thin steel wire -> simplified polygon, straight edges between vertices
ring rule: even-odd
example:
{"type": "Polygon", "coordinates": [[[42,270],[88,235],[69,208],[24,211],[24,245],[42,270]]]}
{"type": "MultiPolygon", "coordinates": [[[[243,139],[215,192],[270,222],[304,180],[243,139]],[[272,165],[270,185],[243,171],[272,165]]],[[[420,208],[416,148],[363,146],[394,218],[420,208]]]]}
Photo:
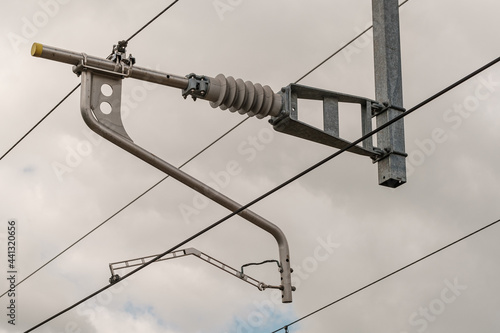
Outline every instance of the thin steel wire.
{"type": "MultiPolygon", "coordinates": [[[[343,46],[326,58],[301,77],[296,81],[293,83],[297,83],[309,75],[317,69],[323,65],[332,58],[341,52],[349,46],[367,32],[373,28],[373,25],[371,25],[365,29],[352,39],[343,46]]],[[[411,0],[406,0],[400,4],[399,7],[403,6],[405,4],[411,0]]]]}
{"type": "Polygon", "coordinates": [[[8,150],[0,157],[0,161],[8,154],[23,140],[39,125],[55,110],[74,92],[80,87],[81,83],[77,85],[67,94],[43,117],[27,132],[8,150]]]}
{"type": "Polygon", "coordinates": [[[456,244],[486,229],[491,227],[500,222],[500,219],[499,219],[461,238],[438,249],[398,269],[368,284],[320,308],[290,323],[270,333],[275,333],[287,328],[317,313],[321,311],[366,289],[396,274],[426,259],[456,244]]]}
{"type": "Polygon", "coordinates": [[[168,6],[159,13],[149,21],[126,40],[128,42],[141,32],[152,23],[179,1],[180,0],[175,0],[168,6]]]}

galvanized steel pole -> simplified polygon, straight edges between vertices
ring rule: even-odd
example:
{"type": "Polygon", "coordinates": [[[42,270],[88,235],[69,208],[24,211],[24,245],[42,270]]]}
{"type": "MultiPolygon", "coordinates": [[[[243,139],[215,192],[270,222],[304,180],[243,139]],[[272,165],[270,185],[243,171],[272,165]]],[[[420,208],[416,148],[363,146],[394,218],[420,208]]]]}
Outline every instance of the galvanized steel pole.
{"type": "MultiPolygon", "coordinates": [[[[390,107],[376,116],[377,126],[380,126],[399,115],[402,111],[391,107],[402,108],[403,102],[401,58],[399,16],[398,0],[372,0],[373,29],[375,72],[375,82],[376,100],[390,107]]],[[[379,184],[394,188],[406,182],[406,170],[404,132],[404,123],[401,119],[377,134],[377,145],[387,153],[386,157],[378,161],[379,184]]]]}

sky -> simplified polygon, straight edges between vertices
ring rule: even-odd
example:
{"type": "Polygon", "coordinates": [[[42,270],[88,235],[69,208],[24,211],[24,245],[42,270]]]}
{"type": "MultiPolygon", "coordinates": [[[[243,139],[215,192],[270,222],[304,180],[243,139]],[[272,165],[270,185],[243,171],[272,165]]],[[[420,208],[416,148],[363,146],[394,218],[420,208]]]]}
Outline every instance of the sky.
{"type": "MultiPolygon", "coordinates": [[[[274,331],[500,218],[498,209],[500,120],[500,65],[495,65],[405,118],[408,182],[395,190],[377,185],[377,166],[368,158],[346,152],[258,203],[250,209],[283,229],[289,243],[295,290],[291,305],[276,301],[276,290],[261,291],[192,256],[153,264],[34,331],[39,332],[146,332],[245,333],[274,331]]],[[[25,278],[103,222],[108,221],[15,288],[16,297],[1,296],[0,332],[23,332],[108,284],[109,263],[161,253],[228,214],[225,208],[202,199],[195,192],[166,175],[94,134],[84,123],[79,112],[79,88],[0,161],[0,257],[1,293],[8,291],[8,220],[16,223],[17,282],[25,278]],[[15,325],[8,323],[7,308],[13,298],[16,306],[15,325]],[[125,208],[121,209],[159,181],[159,185],[125,208]]],[[[371,0],[300,1],[181,0],[131,40],[127,50],[137,58],[137,65],[181,76],[194,73],[215,77],[218,73],[268,85],[276,92],[305,74],[371,24],[371,0]]],[[[500,226],[495,225],[289,327],[289,332],[384,332],[388,333],[495,332],[500,331],[499,270],[498,261],[500,226]]],[[[167,6],[171,1],[22,0],[0,4],[0,95],[2,99],[0,130],[0,156],[6,152],[81,81],[68,65],[30,56],[32,42],[106,58],[116,41],[126,39],[167,6]]],[[[410,0],[400,8],[404,107],[408,109],[500,55],[498,39],[500,2],[492,0],[410,0]]],[[[221,192],[243,205],[335,152],[334,148],[275,132],[265,119],[250,118],[181,169],[204,182],[217,184],[221,192]]],[[[124,126],[134,142],[178,167],[244,119],[240,114],[211,108],[207,101],[183,99],[179,90],[126,78],[123,83],[124,126]]],[[[237,269],[246,264],[279,258],[274,238],[240,217],[234,217],[187,244],[237,269]]],[[[299,82],[305,85],[375,99],[373,49],[370,31],[299,82]]],[[[359,114],[349,107],[340,110],[340,134],[352,141],[361,136],[359,114]]],[[[279,274],[274,264],[246,267],[247,274],[268,284],[279,284],[279,274]]],[[[304,122],[318,123],[321,105],[304,104],[304,122]]]]}

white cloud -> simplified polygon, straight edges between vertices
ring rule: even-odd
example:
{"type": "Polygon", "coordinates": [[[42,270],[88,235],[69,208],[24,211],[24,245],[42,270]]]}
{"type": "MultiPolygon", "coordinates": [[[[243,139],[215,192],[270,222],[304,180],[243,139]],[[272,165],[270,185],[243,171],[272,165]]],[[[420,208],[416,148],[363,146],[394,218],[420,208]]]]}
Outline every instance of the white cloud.
{"type": "MultiPolygon", "coordinates": [[[[369,159],[345,153],[255,205],[252,209],[277,225],[286,233],[290,246],[292,266],[312,265],[318,237],[328,237],[341,246],[302,280],[291,304],[276,304],[274,313],[260,330],[272,331],[482,226],[497,219],[499,94],[495,89],[469,116],[449,121],[454,105],[476,94],[480,80],[476,78],[446,94],[405,119],[407,153],[420,151],[425,158],[415,166],[408,183],[395,190],[377,186],[377,168],[369,159]],[[442,128],[448,138],[429,151],[435,128],[442,128]]],[[[232,1],[222,21],[210,1],[181,1],[132,40],[128,47],[140,65],[183,76],[192,72],[214,76],[220,73],[269,85],[275,90],[294,81],[367,26],[370,19],[371,1],[260,1],[232,1]]],[[[78,90],[0,162],[0,236],[5,236],[4,220],[14,217],[19,221],[19,278],[25,277],[165,176],[161,172],[89,132],[80,116],[78,90]],[[54,169],[55,161],[71,169],[58,177],[54,169]]],[[[104,58],[118,40],[128,37],[169,3],[161,3],[42,0],[3,5],[0,15],[0,44],[5,53],[0,70],[2,103],[0,129],[0,155],[6,151],[80,81],[68,65],[30,57],[30,44],[35,41],[104,58]],[[23,26],[48,4],[58,3],[58,11],[15,51],[6,34],[23,34],[23,26]]],[[[153,264],[79,311],[73,310],[38,330],[42,332],[86,331],[163,332],[231,332],[273,294],[269,289],[262,292],[193,257],[153,264]]],[[[411,314],[440,295],[444,280],[457,278],[469,287],[425,332],[498,331],[498,303],[490,296],[498,293],[497,230],[496,226],[292,327],[291,332],[355,331],[418,332],[408,321],[411,314]]],[[[108,263],[162,252],[229,213],[216,204],[209,204],[188,224],[178,210],[181,204],[192,204],[195,193],[173,179],[168,179],[18,287],[18,331],[23,331],[105,285],[109,277],[108,263]]],[[[472,2],[413,0],[402,6],[401,15],[405,107],[410,107],[499,55],[493,42],[497,37],[499,3],[489,0],[472,2]]],[[[221,176],[222,192],[244,204],[332,153],[334,149],[273,132],[265,120],[250,119],[184,168],[189,174],[211,183],[235,160],[239,169],[228,180],[221,176]]],[[[159,86],[127,106],[132,110],[124,123],[133,140],[177,167],[244,118],[211,107],[204,101],[183,100],[178,90],[159,86]]],[[[243,264],[278,257],[275,240],[237,216],[188,244],[238,269],[243,264]]],[[[300,83],[367,97],[374,96],[372,42],[365,38],[354,44],[357,52],[337,55],[300,83]]],[[[254,277],[274,283],[279,274],[271,264],[249,268],[254,277]]],[[[357,117],[346,117],[340,133],[350,138],[357,137],[357,117]]],[[[143,82],[125,79],[124,95],[142,88],[143,82]]],[[[498,80],[497,65],[480,75],[498,80]]],[[[13,331],[5,320],[0,320],[0,332],[13,331]]],[[[1,237],[0,259],[6,249],[1,237]]],[[[0,269],[5,270],[6,260],[0,260],[0,269]]]]}

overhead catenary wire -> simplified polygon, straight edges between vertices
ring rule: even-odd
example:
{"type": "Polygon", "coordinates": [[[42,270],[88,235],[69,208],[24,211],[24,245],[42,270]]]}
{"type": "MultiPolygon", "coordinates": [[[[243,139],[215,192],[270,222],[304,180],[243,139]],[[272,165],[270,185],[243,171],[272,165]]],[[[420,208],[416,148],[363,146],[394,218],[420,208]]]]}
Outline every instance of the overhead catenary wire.
{"type": "MultiPolygon", "coordinates": [[[[175,250],[200,236],[221,224],[227,220],[264,199],[293,182],[340,155],[346,151],[387,127],[409,115],[463,83],[492,66],[500,61],[500,56],[492,61],[469,74],[426,99],[408,110],[404,112],[375,129],[361,137],[345,147],[318,162],[305,170],[263,194],[257,198],[246,204],[237,210],[229,214],[205,228],[157,256],[123,276],[121,280],[125,279],[145,268],[175,250]]],[[[70,306],[50,317],[25,332],[30,332],[39,327],[67,312],[86,301],[111,287],[113,284],[109,284],[96,291],[70,306]]],[[[497,221],[473,233],[474,234],[497,223],[497,221]]],[[[456,244],[459,240],[451,244],[456,244]]],[[[471,236],[466,236],[465,239],[471,236]]]]}
{"type": "MultiPolygon", "coordinates": [[[[21,284],[49,264],[66,252],[81,241],[98,229],[110,220],[153,189],[169,177],[170,176],[166,176],[147,189],[129,202],[98,225],[68,246],[48,261],[43,264],[17,283],[16,286],[21,284]]],[[[338,49],[294,82],[296,84],[301,81],[327,62],[345,49],[373,27],[372,25],[356,36],[338,49]]],[[[251,117],[247,117],[234,126],[216,139],[181,165],[178,167],[181,168],[204,152],[230,133],[247,121],[251,117]]],[[[142,27],[125,41],[129,41],[171,7],[180,0],[176,0],[142,27]]],[[[30,130],[30,132],[37,126],[68,97],[81,85],[79,84],[62,100],[40,121],[30,130]]],[[[6,155],[20,142],[30,133],[26,133],[16,144],[6,152],[2,158],[6,155]]],[[[399,5],[400,7],[411,0],[407,0],[399,5]]],[[[7,294],[8,290],[1,294],[0,298],[7,294]]]]}
{"type": "Polygon", "coordinates": [[[127,39],[126,38],[126,42],[128,42],[141,32],[152,23],[167,11],[174,5],[180,0],[178,0],[173,1],[173,2],[160,12],[154,17],[139,29],[127,39]]]}
{"type": "MultiPolygon", "coordinates": [[[[336,51],[330,55],[309,71],[301,77],[296,81],[294,83],[296,84],[302,80],[324,64],[332,58],[338,54],[343,51],[349,46],[366,33],[373,28],[373,25],[371,25],[362,31],[348,42],[336,51]]],[[[399,4],[399,8],[405,4],[411,0],[406,0],[399,4]]]]}
{"type": "Polygon", "coordinates": [[[80,87],[81,83],[79,83],[56,104],[48,113],[44,116],[29,130],[9,149],[0,157],[0,161],[8,154],[22,141],[38,126],[55,110],[72,94],[80,87]]]}
{"type": "Polygon", "coordinates": [[[314,311],[276,330],[270,333],[275,333],[280,331],[284,329],[287,330],[291,326],[315,314],[356,294],[394,275],[444,250],[470,237],[495,225],[500,222],[500,219],[495,221],[460,238],[412,262],[386,275],[360,288],[342,297],[337,299],[314,311]]]}

